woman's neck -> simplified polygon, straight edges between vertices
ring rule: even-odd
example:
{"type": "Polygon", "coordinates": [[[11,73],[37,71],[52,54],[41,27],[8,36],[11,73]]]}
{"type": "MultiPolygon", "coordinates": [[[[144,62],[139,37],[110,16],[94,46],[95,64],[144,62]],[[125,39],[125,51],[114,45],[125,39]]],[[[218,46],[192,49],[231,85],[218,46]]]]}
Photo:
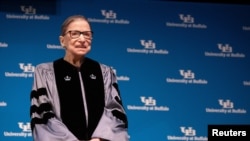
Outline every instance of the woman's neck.
{"type": "Polygon", "coordinates": [[[83,61],[83,57],[77,58],[66,56],[65,55],[64,60],[77,67],[80,67],[83,61]]]}

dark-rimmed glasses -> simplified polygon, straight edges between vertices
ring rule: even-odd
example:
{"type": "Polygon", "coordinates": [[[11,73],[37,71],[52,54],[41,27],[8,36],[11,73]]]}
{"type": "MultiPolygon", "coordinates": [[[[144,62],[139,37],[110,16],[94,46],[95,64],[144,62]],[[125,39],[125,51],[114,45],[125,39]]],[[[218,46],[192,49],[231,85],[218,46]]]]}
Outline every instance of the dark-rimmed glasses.
{"type": "Polygon", "coordinates": [[[83,32],[76,30],[69,30],[71,31],[67,31],[64,35],[68,33],[69,33],[71,38],[74,39],[81,37],[79,36],[82,35],[83,35],[84,38],[87,39],[91,40],[93,37],[93,31],[83,31],[83,32]]]}

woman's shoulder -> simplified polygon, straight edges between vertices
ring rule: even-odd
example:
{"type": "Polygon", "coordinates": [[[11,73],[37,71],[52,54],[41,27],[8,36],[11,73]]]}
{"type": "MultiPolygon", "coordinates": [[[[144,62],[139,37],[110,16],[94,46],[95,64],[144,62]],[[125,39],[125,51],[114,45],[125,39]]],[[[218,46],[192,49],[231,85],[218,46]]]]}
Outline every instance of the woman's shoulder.
{"type": "Polygon", "coordinates": [[[37,69],[49,70],[53,70],[54,63],[59,61],[63,60],[63,58],[59,58],[59,59],[52,61],[47,62],[43,62],[37,65],[36,66],[37,69]]]}
{"type": "Polygon", "coordinates": [[[36,69],[41,70],[53,70],[53,62],[43,62],[45,63],[41,63],[36,66],[36,69]]]}
{"type": "Polygon", "coordinates": [[[103,63],[99,63],[102,70],[107,71],[112,71],[112,67],[108,65],[103,63]]]}
{"type": "Polygon", "coordinates": [[[116,74],[116,70],[111,66],[104,64],[100,64],[100,67],[104,76],[115,76],[116,74]]]}
{"type": "Polygon", "coordinates": [[[99,61],[95,60],[91,58],[86,57],[86,59],[88,59],[90,61],[95,62],[99,64],[103,72],[110,71],[111,71],[111,68],[113,67],[106,65],[108,64],[105,64],[99,61]]]}

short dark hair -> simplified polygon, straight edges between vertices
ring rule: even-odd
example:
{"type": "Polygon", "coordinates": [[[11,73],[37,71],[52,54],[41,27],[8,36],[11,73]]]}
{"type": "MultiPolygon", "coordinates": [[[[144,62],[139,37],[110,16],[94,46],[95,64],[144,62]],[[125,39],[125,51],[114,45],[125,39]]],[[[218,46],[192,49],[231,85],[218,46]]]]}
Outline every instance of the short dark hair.
{"type": "Polygon", "coordinates": [[[64,35],[66,31],[69,24],[78,19],[80,19],[84,20],[89,23],[87,19],[87,18],[82,15],[74,15],[70,16],[67,18],[66,19],[61,26],[61,33],[60,33],[62,37],[64,35]]]}

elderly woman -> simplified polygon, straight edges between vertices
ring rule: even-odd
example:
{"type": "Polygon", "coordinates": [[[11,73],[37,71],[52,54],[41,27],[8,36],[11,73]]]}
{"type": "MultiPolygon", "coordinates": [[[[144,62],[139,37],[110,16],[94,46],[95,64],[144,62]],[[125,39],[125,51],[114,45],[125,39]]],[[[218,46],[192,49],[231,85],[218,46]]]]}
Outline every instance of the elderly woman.
{"type": "Polygon", "coordinates": [[[31,95],[31,106],[30,110],[32,133],[34,141],[86,141],[128,141],[127,118],[122,102],[118,87],[116,76],[110,67],[87,57],[86,54],[91,50],[91,46],[93,33],[89,23],[85,17],[80,15],[74,15],[67,18],[62,25],[61,29],[60,42],[65,49],[65,53],[64,57],[51,62],[44,63],[37,65],[34,74],[34,80],[31,95]]]}

